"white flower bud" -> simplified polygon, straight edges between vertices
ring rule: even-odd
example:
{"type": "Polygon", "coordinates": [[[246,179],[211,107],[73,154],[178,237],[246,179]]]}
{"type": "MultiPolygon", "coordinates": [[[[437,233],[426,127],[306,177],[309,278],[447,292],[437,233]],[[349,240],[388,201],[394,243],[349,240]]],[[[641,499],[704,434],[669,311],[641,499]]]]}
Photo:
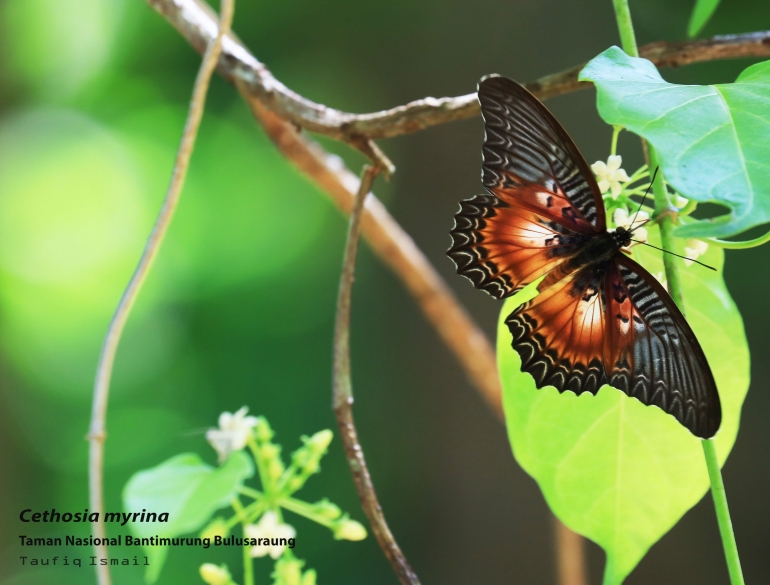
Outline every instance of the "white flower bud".
{"type": "Polygon", "coordinates": [[[314,453],[320,454],[325,452],[333,438],[333,433],[327,429],[315,433],[306,443],[314,453]]]}
{"type": "Polygon", "coordinates": [[[334,531],[334,535],[336,539],[341,540],[359,541],[365,539],[367,535],[367,532],[364,526],[356,521],[347,519],[338,524],[334,531]]]}
{"type": "Polygon", "coordinates": [[[202,564],[199,569],[202,580],[209,585],[230,585],[232,581],[231,575],[225,566],[218,566],[210,563],[202,564]]]}

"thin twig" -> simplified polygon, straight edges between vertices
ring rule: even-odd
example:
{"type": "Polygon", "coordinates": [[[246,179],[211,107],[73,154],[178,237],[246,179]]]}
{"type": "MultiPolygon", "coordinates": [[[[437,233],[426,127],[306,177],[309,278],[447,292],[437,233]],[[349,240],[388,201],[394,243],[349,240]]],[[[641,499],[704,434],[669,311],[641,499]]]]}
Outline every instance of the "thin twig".
{"type": "MultiPolygon", "coordinates": [[[[500,382],[498,376],[494,349],[485,335],[460,304],[446,283],[415,243],[374,195],[370,194],[366,201],[362,222],[364,235],[373,250],[399,277],[419,304],[424,313],[463,367],[471,380],[498,417],[503,420],[500,382]]],[[[337,206],[347,214],[351,213],[355,195],[359,187],[359,180],[338,157],[331,155],[297,131],[294,126],[282,120],[245,92],[244,97],[267,133],[288,160],[331,197],[337,206]]]]}
{"type": "Polygon", "coordinates": [[[345,251],[336,312],[334,340],[333,389],[333,406],[356,489],[377,541],[394,569],[403,585],[419,585],[419,580],[397,543],[386,521],[373,485],[359,440],[352,413],[353,398],[352,394],[349,339],[351,295],[357,252],[361,231],[364,202],[368,195],[377,172],[376,168],[365,166],[350,218],[348,237],[345,251]]]}
{"type": "MultiPolygon", "coordinates": [[[[196,79],[188,115],[175,162],[170,184],[157,219],[150,234],[139,262],[122,296],[110,323],[104,340],[97,368],[90,425],[87,439],[90,441],[89,472],[90,510],[99,514],[99,521],[93,524],[93,537],[105,539],[103,478],[104,446],[106,435],[106,415],[111,375],[118,345],[126,322],[134,302],[159,250],[172,218],[182,190],[204,108],[206,95],[210,81],[219,59],[223,39],[231,25],[234,9],[234,0],[223,0],[221,17],[217,32],[211,38],[196,79]]],[[[96,569],[99,585],[109,585],[111,580],[108,566],[99,564],[96,569]]],[[[106,545],[95,546],[98,558],[107,559],[106,545]]]]}
{"type": "MultiPolygon", "coordinates": [[[[274,77],[267,67],[253,56],[232,34],[224,43],[219,65],[219,72],[232,81],[241,84],[251,96],[259,100],[269,109],[296,126],[354,144],[363,137],[372,140],[411,133],[433,126],[476,116],[479,108],[475,93],[455,97],[435,98],[429,97],[387,110],[373,113],[355,114],[345,112],[316,103],[292,91],[274,77]]],[[[657,42],[642,47],[639,54],[661,67],[673,67],[709,60],[770,56],[770,30],[752,33],[719,36],[708,39],[673,43],[657,42]]],[[[201,0],[145,0],[173,24],[198,51],[202,52],[216,32],[215,19],[209,7],[201,0]]],[[[561,72],[545,76],[525,86],[542,99],[592,86],[587,83],[579,84],[576,77],[585,64],[581,64],[561,72]]]]}

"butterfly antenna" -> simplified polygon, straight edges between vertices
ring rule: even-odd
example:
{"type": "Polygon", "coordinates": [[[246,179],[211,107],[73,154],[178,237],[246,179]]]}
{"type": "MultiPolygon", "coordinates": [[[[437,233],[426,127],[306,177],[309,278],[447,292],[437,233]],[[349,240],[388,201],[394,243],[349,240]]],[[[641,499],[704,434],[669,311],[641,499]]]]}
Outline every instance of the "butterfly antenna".
{"type": "Polygon", "coordinates": [[[644,196],[636,213],[635,214],[631,224],[632,229],[638,215],[641,210],[646,199],[653,184],[659,169],[657,165],[656,167],[651,180],[645,192],[644,196]]]}
{"type": "Polygon", "coordinates": [[[641,244],[643,244],[665,253],[671,254],[680,258],[694,262],[698,264],[714,271],[717,271],[717,269],[701,262],[695,259],[687,257],[655,246],[639,240],[631,239],[631,241],[641,244]]]}

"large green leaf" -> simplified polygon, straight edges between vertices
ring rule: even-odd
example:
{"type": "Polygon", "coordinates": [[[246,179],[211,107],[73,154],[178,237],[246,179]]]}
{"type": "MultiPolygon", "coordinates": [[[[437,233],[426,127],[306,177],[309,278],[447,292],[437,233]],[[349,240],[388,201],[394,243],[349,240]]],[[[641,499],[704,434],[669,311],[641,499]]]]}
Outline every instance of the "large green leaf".
{"type": "MultiPolygon", "coordinates": [[[[511,348],[511,334],[503,321],[516,306],[534,294],[531,286],[506,302],[501,313],[498,334],[498,358],[509,437],[518,463],[537,481],[551,509],[568,527],[600,544],[607,553],[604,585],[621,583],[651,547],[706,493],[709,483],[700,440],[658,407],[648,407],[607,385],[594,396],[590,394],[559,393],[552,387],[537,390],[531,375],[521,372],[519,355],[511,348]]],[[[727,290],[722,277],[723,251],[712,246],[702,260],[720,270],[716,273],[697,265],[681,268],[687,317],[704,349],[716,379],[722,401],[723,421],[715,440],[720,462],[724,462],[736,438],[741,408],[749,383],[749,355],[741,317],[727,290]]],[[[658,251],[636,248],[635,257],[654,274],[664,271],[658,251]]],[[[651,244],[660,244],[652,237],[651,244]]]]}
{"type": "Polygon", "coordinates": [[[708,22],[716,10],[720,3],[720,0],[696,0],[696,1],[688,26],[688,36],[693,37],[697,35],[708,22]]]}
{"type": "MultiPolygon", "coordinates": [[[[245,453],[239,451],[232,454],[221,467],[215,468],[204,463],[198,455],[192,453],[180,454],[153,468],[138,472],[130,478],[123,491],[124,508],[128,512],[139,512],[145,509],[149,512],[169,512],[169,523],[131,523],[131,530],[137,537],[174,537],[195,532],[207,523],[215,511],[230,504],[245,480],[254,473],[251,461],[245,453]]],[[[154,583],[158,578],[167,554],[167,546],[149,546],[144,548],[150,563],[145,578],[148,583],[154,583]]]]}
{"type": "Polygon", "coordinates": [[[581,72],[579,80],[595,82],[597,90],[597,107],[602,118],[610,124],[623,126],[647,139],[660,153],[664,176],[682,195],[700,202],[710,201],[725,205],[731,212],[712,220],[696,222],[679,227],[675,234],[682,237],[731,236],[770,221],[770,130],[770,61],[757,64],[746,69],[734,83],[704,86],[671,84],[664,81],[651,61],[629,56],[617,47],[612,47],[593,59],[581,72]]]}

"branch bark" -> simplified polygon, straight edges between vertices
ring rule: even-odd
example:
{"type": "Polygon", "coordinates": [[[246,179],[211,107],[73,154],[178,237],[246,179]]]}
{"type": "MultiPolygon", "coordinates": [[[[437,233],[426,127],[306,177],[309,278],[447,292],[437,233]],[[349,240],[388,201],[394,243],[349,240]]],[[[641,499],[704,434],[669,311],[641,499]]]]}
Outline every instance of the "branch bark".
{"type": "MultiPolygon", "coordinates": [[[[294,92],[274,77],[267,67],[252,55],[233,34],[224,41],[218,68],[219,72],[231,81],[240,85],[252,96],[283,119],[307,130],[348,142],[372,158],[376,164],[383,164],[378,156],[361,148],[361,140],[373,140],[411,133],[437,125],[476,116],[479,111],[475,93],[454,97],[434,98],[428,97],[384,111],[361,114],[348,113],[313,102],[294,92]]],[[[673,67],[709,60],[770,56],[770,30],[746,34],[717,36],[709,39],[673,43],[657,42],[640,47],[640,55],[661,67],[673,67]]],[[[201,53],[209,40],[216,34],[216,19],[211,10],[202,0],[146,0],[160,13],[201,53]]],[[[541,100],[591,86],[577,82],[577,75],[585,64],[580,64],[564,71],[546,76],[524,85],[541,100]]]]}
{"type": "Polygon", "coordinates": [[[587,569],[585,561],[585,539],[580,535],[572,531],[554,516],[553,518],[554,524],[555,548],[557,563],[557,582],[561,585],[586,585],[588,581],[587,569]]]}

